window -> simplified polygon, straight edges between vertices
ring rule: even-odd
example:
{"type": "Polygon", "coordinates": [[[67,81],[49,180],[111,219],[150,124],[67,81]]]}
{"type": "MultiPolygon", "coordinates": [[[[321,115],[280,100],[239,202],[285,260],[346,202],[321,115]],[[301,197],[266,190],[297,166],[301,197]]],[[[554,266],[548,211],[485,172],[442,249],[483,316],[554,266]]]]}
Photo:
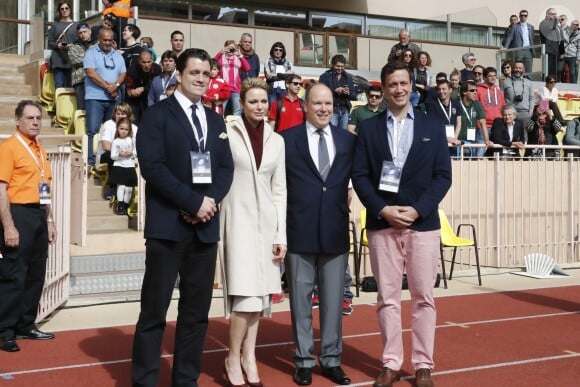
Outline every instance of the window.
{"type": "Polygon", "coordinates": [[[298,42],[297,47],[298,53],[297,57],[298,61],[297,65],[304,66],[324,66],[324,34],[319,34],[304,32],[297,32],[298,42]]]}
{"type": "Polygon", "coordinates": [[[398,38],[399,31],[405,28],[405,24],[403,21],[395,20],[372,18],[367,18],[367,34],[370,36],[376,36],[394,38],[398,38]]]}

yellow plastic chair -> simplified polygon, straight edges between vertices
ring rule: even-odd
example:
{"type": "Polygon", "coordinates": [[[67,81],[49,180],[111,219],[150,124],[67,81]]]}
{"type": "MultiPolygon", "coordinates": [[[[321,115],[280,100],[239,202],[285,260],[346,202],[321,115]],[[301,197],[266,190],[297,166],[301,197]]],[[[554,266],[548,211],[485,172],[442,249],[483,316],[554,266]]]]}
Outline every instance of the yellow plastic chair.
{"type": "MultiPolygon", "coordinates": [[[[86,110],[76,110],[73,115],[72,128],[69,124],[69,134],[82,135],[86,134],[86,110]]],[[[71,145],[72,149],[76,152],[82,152],[82,145],[80,140],[78,141],[74,141],[71,145]]]]}
{"type": "Polygon", "coordinates": [[[54,75],[52,71],[46,71],[43,78],[42,82],[41,93],[39,99],[40,102],[45,105],[46,112],[54,112],[55,104],[55,84],[54,75]]]}
{"type": "Polygon", "coordinates": [[[65,129],[65,133],[74,117],[74,115],[77,109],[77,105],[76,94],[73,88],[58,88],[55,92],[56,115],[54,119],[56,124],[60,126],[65,129]]]}
{"type": "Polygon", "coordinates": [[[362,260],[363,253],[363,249],[365,249],[365,255],[368,254],[368,242],[366,230],[366,209],[360,210],[359,223],[361,229],[360,233],[360,237],[358,241],[358,253],[355,257],[355,282],[356,286],[357,298],[359,296],[360,282],[360,268],[362,260]]]}
{"type": "Polygon", "coordinates": [[[457,233],[454,233],[452,228],[445,213],[441,208],[438,211],[441,227],[440,231],[441,237],[440,249],[441,257],[441,261],[444,283],[445,288],[447,288],[447,282],[445,274],[445,269],[443,257],[443,247],[454,247],[451,266],[449,277],[451,281],[456,256],[457,248],[460,247],[473,246],[475,251],[478,280],[479,286],[482,285],[477,241],[475,227],[471,224],[460,224],[457,229],[457,233]],[[460,237],[458,235],[463,226],[470,227],[472,231],[473,240],[460,237]]]}

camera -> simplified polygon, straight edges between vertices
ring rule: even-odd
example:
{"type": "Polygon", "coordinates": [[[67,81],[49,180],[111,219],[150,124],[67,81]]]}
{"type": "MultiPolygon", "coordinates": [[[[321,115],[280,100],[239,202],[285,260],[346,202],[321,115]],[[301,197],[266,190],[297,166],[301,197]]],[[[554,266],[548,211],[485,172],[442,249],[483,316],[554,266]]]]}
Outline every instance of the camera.
{"type": "Polygon", "coordinates": [[[228,51],[229,53],[233,53],[237,50],[234,48],[229,48],[228,51]]]}
{"type": "Polygon", "coordinates": [[[515,101],[513,102],[518,102],[518,103],[523,101],[523,95],[515,95],[513,99],[515,101]]]}

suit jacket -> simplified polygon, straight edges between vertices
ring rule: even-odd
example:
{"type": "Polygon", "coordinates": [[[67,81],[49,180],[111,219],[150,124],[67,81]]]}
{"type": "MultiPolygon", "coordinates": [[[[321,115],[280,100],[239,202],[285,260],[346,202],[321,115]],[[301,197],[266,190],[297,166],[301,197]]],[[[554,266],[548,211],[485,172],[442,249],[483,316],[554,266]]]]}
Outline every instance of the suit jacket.
{"type": "Polygon", "coordinates": [[[186,238],[191,232],[195,232],[200,240],[205,243],[216,243],[219,239],[219,213],[208,222],[190,225],[181,218],[180,209],[194,215],[199,209],[205,196],[212,197],[217,204],[226,196],[232,182],[234,165],[223,118],[206,108],[207,130],[205,149],[211,156],[212,184],[193,184],[190,152],[199,150],[192,126],[174,95],[148,108],[142,118],[136,141],[138,158],[142,175],[146,181],[146,203],[145,238],[149,238],[180,241],[186,238]]]}
{"type": "Polygon", "coordinates": [[[338,255],[348,252],[349,246],[348,226],[349,222],[348,195],[348,184],[351,173],[355,136],[348,131],[331,126],[331,131],[336,151],[335,156],[325,182],[322,178],[310,154],[307,135],[306,124],[301,124],[280,133],[285,141],[287,190],[287,230],[288,250],[294,253],[313,254],[321,253],[338,255]]]}
{"type": "MultiPolygon", "coordinates": [[[[522,122],[517,119],[514,122],[513,135],[512,140],[510,140],[507,126],[502,118],[495,118],[492,124],[491,129],[490,140],[496,144],[501,145],[505,147],[511,147],[512,142],[526,142],[526,138],[525,129],[522,122]]],[[[487,154],[491,155],[496,152],[500,152],[502,149],[496,148],[494,149],[489,149],[487,154]]]]}
{"type": "MultiPolygon", "coordinates": [[[[523,47],[523,36],[522,31],[521,24],[522,23],[518,22],[510,29],[507,36],[505,41],[504,48],[516,48],[523,47]]],[[[534,26],[527,22],[527,27],[528,38],[531,46],[534,42],[533,36],[534,34],[534,26]]]]}
{"type": "Polygon", "coordinates": [[[440,225],[437,211],[438,205],[445,195],[451,185],[451,165],[445,132],[440,126],[440,121],[416,111],[414,113],[414,134],[413,141],[403,168],[398,193],[382,191],[378,189],[384,160],[392,162],[393,158],[389,147],[386,127],[387,111],[362,122],[356,142],[352,179],[354,187],[361,201],[367,210],[366,225],[367,229],[383,229],[391,226],[383,217],[379,218],[380,211],[387,205],[411,206],[419,213],[419,217],[409,228],[418,231],[429,231],[439,229],[440,225]]]}

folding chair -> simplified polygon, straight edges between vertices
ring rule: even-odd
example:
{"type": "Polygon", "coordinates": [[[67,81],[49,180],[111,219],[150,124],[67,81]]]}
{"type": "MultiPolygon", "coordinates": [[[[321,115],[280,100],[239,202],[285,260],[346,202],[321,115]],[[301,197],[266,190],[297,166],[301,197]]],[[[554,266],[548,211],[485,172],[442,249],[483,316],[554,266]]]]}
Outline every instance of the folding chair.
{"type": "MultiPolygon", "coordinates": [[[[76,110],[73,115],[72,128],[69,125],[69,133],[66,134],[85,135],[86,133],[86,114],[85,110],[76,110]]],[[[76,152],[82,152],[82,146],[81,141],[73,141],[71,145],[72,149],[76,152]]]]}
{"type": "Polygon", "coordinates": [[[65,133],[66,132],[71,122],[74,118],[74,115],[77,109],[77,105],[76,94],[73,88],[58,88],[55,92],[56,115],[54,119],[56,124],[65,129],[65,133]]]}
{"type": "Polygon", "coordinates": [[[457,229],[457,233],[454,233],[452,228],[445,213],[441,208],[438,211],[441,227],[440,231],[441,237],[440,249],[442,270],[445,288],[447,288],[447,282],[445,272],[445,268],[443,256],[443,247],[454,247],[451,266],[449,277],[451,281],[456,255],[457,247],[473,246],[475,251],[476,263],[479,287],[482,285],[477,241],[475,227],[471,224],[460,224],[457,229]],[[470,227],[472,231],[473,240],[459,237],[458,235],[463,226],[470,227]]]}
{"type": "Polygon", "coordinates": [[[55,104],[55,84],[54,75],[52,71],[46,71],[42,78],[42,82],[41,93],[39,97],[39,101],[45,105],[46,112],[54,112],[55,104]]]}
{"type": "Polygon", "coordinates": [[[362,260],[363,248],[367,249],[366,250],[365,256],[368,252],[368,241],[366,231],[366,209],[360,210],[359,224],[361,228],[360,237],[358,241],[359,245],[358,253],[355,257],[355,282],[356,286],[357,298],[359,296],[360,282],[360,268],[362,260]]]}

